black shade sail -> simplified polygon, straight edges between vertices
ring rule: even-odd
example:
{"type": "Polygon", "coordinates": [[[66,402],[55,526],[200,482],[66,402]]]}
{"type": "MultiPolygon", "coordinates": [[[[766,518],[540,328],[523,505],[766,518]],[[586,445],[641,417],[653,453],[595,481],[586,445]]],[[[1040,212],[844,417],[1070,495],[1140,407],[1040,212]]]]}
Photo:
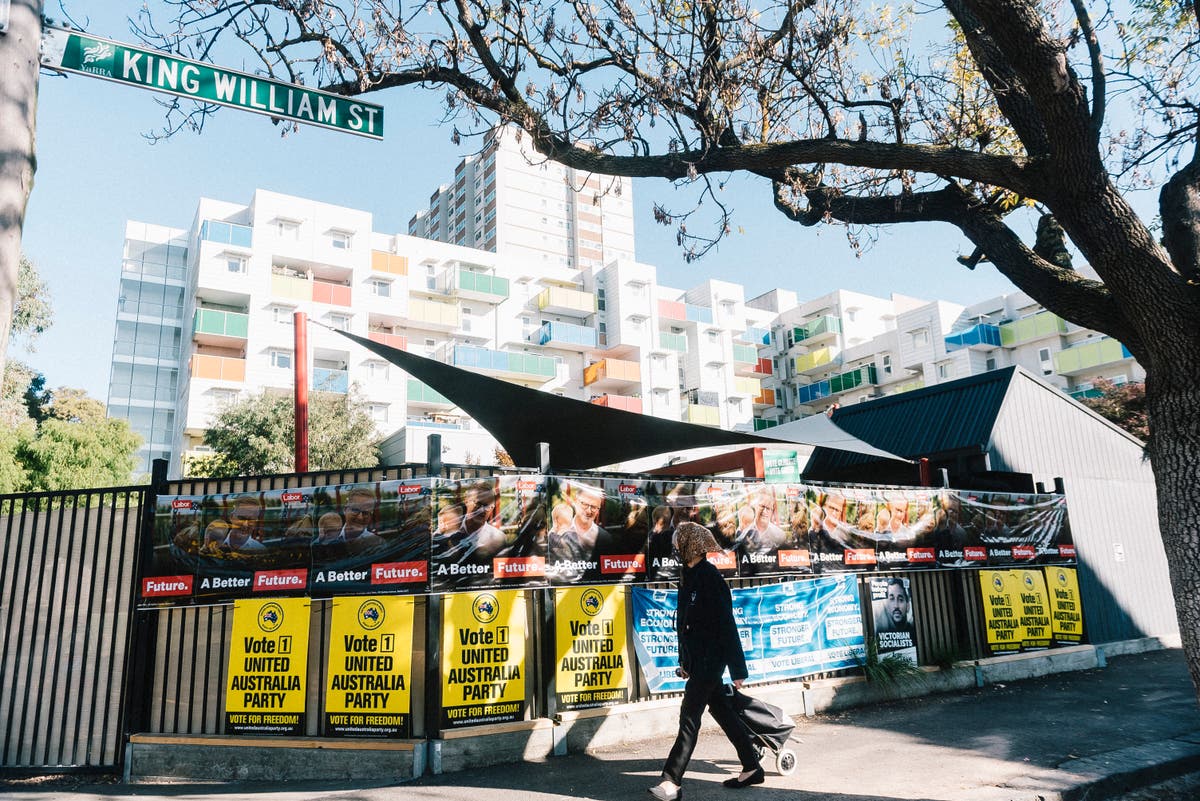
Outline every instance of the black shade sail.
{"type": "Polygon", "coordinates": [[[344,331],[338,332],[392,363],[448,399],[488,431],[520,467],[538,465],[538,442],[548,442],[551,466],[560,469],[590,469],[661,453],[703,447],[778,443],[815,445],[907,461],[852,436],[821,414],[771,430],[771,435],[725,430],[609,408],[532,389],[412,354],[344,331]]]}

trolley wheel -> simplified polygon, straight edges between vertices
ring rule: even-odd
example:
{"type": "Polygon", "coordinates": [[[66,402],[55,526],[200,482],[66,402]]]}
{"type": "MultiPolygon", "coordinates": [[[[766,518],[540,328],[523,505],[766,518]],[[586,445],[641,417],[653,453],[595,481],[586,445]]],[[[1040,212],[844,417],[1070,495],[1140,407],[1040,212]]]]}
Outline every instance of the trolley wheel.
{"type": "Polygon", "coordinates": [[[779,774],[784,776],[788,776],[795,772],[797,765],[797,758],[795,752],[789,749],[782,749],[776,755],[776,768],[779,774]]]}

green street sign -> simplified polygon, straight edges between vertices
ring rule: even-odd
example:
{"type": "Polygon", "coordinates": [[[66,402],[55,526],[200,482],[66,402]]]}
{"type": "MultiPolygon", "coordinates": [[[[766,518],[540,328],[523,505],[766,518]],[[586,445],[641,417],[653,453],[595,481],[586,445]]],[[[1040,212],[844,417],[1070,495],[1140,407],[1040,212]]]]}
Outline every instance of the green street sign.
{"type": "Polygon", "coordinates": [[[95,77],[119,83],[171,94],[203,103],[211,103],[381,140],[383,131],[383,110],[381,106],[237,71],[230,70],[57,27],[47,27],[43,29],[42,64],[47,67],[95,77]]]}
{"type": "Polygon", "coordinates": [[[794,483],[799,482],[801,477],[800,468],[797,457],[797,451],[770,450],[763,452],[764,483],[794,483]]]}

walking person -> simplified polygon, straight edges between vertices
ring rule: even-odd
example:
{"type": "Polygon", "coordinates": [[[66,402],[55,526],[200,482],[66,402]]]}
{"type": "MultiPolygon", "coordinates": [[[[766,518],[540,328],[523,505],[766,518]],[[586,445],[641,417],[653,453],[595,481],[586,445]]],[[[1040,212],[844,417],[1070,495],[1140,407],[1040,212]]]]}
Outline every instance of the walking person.
{"type": "Polygon", "coordinates": [[[706,527],[686,521],[676,528],[675,545],[684,566],[679,586],[676,625],[680,666],[676,672],[687,680],[681,706],[678,735],[663,768],[662,781],[648,790],[658,801],[682,801],[681,781],[696,744],[703,712],[706,706],[735,748],[742,766],[741,774],[723,781],[725,787],[740,788],[763,783],[765,777],[751,738],[732,706],[723,686],[722,675],[728,667],[734,687],[740,687],[748,672],[733,613],[731,591],[718,571],[706,558],[708,553],[721,550],[715,538],[706,527]]]}

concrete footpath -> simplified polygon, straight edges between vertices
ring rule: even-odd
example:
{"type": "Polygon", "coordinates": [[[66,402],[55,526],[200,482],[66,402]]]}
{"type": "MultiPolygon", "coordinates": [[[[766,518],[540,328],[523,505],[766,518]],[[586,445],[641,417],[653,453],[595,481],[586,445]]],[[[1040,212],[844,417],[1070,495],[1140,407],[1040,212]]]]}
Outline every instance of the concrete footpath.
{"type": "MultiPolygon", "coordinates": [[[[779,776],[768,753],[766,785],[739,791],[728,790],[719,783],[737,768],[732,749],[719,733],[704,735],[684,782],[686,801],[890,801],[901,799],[948,801],[1100,801],[1183,774],[1200,772],[1200,715],[1181,651],[1172,649],[1110,658],[1107,667],[894,702],[799,720],[792,745],[800,765],[792,776],[779,776]]],[[[87,785],[0,781],[0,797],[17,801],[82,801],[118,799],[301,801],[393,801],[550,801],[588,799],[596,801],[648,801],[645,789],[656,781],[670,741],[660,740],[593,753],[426,777],[401,784],[358,786],[253,784],[87,785]]]]}

